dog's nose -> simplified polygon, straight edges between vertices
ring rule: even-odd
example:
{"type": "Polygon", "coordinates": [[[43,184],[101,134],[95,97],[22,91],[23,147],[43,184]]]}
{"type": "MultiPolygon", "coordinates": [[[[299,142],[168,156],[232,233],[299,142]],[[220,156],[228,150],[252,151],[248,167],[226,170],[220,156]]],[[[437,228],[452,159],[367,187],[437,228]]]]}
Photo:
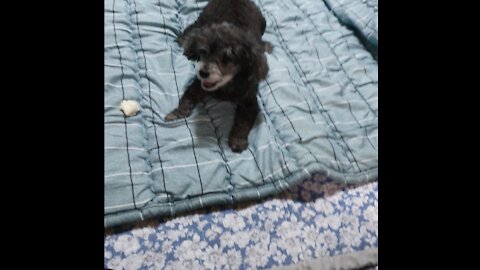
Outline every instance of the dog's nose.
{"type": "Polygon", "coordinates": [[[209,75],[209,73],[202,70],[200,70],[199,73],[200,77],[205,78],[207,78],[209,75]]]}

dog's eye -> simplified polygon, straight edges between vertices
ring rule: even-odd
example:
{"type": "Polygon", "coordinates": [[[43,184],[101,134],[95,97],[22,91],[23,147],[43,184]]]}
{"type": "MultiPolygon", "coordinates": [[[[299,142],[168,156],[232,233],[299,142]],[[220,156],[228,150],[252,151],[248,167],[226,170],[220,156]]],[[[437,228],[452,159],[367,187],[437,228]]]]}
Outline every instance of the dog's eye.
{"type": "Polygon", "coordinates": [[[225,53],[222,57],[221,62],[225,64],[226,63],[230,62],[231,60],[232,59],[228,56],[229,55],[225,53]]]}

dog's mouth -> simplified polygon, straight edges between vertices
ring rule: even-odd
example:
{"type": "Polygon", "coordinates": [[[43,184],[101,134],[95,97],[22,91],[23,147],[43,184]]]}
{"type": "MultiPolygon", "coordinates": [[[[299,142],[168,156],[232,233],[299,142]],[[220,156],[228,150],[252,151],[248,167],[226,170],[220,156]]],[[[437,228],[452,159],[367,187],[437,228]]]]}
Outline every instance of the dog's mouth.
{"type": "Polygon", "coordinates": [[[207,91],[212,90],[214,89],[217,84],[218,83],[214,81],[202,80],[201,84],[203,89],[207,91]]]}

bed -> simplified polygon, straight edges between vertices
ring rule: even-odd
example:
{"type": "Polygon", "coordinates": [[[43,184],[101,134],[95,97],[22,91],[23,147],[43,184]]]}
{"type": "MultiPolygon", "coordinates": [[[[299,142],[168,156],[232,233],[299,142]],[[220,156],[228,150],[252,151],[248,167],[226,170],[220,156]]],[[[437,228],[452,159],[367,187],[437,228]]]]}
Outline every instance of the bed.
{"type": "Polygon", "coordinates": [[[162,119],[175,106],[194,73],[193,65],[183,55],[175,40],[176,36],[197,18],[199,13],[208,1],[194,0],[105,0],[105,269],[267,269],[277,267],[305,267],[322,265],[323,269],[352,269],[376,265],[378,238],[377,211],[378,135],[378,77],[377,58],[378,42],[377,1],[347,0],[254,0],[266,17],[267,28],[263,39],[273,44],[273,53],[267,56],[270,68],[268,79],[260,84],[258,98],[261,111],[249,139],[250,147],[239,155],[229,151],[225,136],[229,129],[229,115],[220,115],[218,111],[233,110],[230,104],[207,99],[188,119],[167,123],[162,119]],[[126,118],[119,109],[122,100],[135,100],[141,105],[140,113],[126,118]]]}

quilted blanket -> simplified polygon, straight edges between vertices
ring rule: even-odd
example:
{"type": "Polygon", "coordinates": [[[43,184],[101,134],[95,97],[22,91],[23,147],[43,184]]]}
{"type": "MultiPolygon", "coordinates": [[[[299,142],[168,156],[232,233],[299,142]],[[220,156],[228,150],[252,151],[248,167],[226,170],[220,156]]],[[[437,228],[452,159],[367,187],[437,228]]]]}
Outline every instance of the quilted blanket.
{"type": "MultiPolygon", "coordinates": [[[[249,138],[250,147],[238,155],[228,148],[227,140],[233,117],[233,105],[211,99],[203,101],[186,120],[166,123],[163,119],[175,106],[194,74],[194,66],[183,55],[175,39],[187,26],[193,23],[208,0],[105,0],[105,228],[157,216],[168,216],[214,205],[223,205],[261,198],[277,193],[297,184],[315,172],[335,180],[349,183],[376,179],[378,162],[378,85],[377,62],[350,27],[346,27],[325,2],[317,0],[255,0],[267,20],[267,27],[263,38],[274,46],[273,53],[267,55],[270,70],[267,79],[259,86],[258,101],[261,110],[249,138]],[[123,100],[136,100],[140,105],[140,113],[126,118],[118,107],[123,100]]],[[[364,24],[353,24],[362,34],[364,24]]]]}
{"type": "Polygon", "coordinates": [[[378,50],[378,0],[324,0],[327,5],[334,13],[341,22],[347,26],[350,26],[352,30],[356,32],[358,36],[365,46],[373,55],[377,60],[378,50]]]}

